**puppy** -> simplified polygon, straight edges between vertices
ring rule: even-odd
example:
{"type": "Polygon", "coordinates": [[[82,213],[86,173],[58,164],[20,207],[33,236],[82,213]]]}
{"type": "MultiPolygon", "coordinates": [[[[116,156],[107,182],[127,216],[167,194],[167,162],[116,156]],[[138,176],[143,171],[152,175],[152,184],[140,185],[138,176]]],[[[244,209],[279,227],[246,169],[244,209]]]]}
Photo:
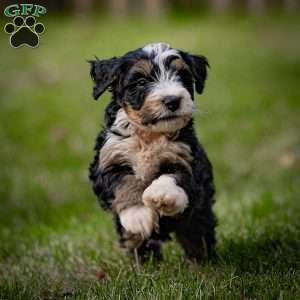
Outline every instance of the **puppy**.
{"type": "Polygon", "coordinates": [[[97,100],[108,88],[112,95],[111,101],[105,111],[105,125],[98,136],[96,142],[94,159],[90,166],[90,179],[93,185],[93,189],[103,208],[112,211],[115,221],[120,243],[130,253],[136,253],[142,258],[146,258],[152,253],[154,257],[161,259],[160,242],[171,238],[169,234],[173,232],[189,258],[200,261],[205,257],[210,256],[214,248],[216,220],[212,210],[214,190],[212,167],[203,148],[197,139],[193,126],[192,115],[195,107],[194,98],[194,89],[198,94],[202,93],[207,75],[208,60],[203,56],[192,55],[163,43],[154,43],[129,52],[123,56],[109,59],[90,61],[91,67],[90,73],[94,82],[93,97],[97,100]]]}

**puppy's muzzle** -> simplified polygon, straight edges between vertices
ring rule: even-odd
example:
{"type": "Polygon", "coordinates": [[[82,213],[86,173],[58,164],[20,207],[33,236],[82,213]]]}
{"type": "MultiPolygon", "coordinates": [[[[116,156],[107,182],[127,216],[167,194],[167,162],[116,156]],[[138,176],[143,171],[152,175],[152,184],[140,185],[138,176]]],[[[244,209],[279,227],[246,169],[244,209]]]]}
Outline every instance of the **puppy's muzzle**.
{"type": "Polygon", "coordinates": [[[173,96],[169,95],[171,96],[167,96],[162,100],[165,106],[172,112],[174,112],[179,109],[181,101],[181,97],[179,96],[173,96]]]}

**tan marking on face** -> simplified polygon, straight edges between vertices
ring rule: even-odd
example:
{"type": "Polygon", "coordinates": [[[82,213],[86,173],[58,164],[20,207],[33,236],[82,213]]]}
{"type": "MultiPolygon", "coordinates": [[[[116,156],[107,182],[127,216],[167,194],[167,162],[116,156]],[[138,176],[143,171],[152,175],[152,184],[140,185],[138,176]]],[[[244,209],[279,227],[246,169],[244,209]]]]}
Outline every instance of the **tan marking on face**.
{"type": "MultiPolygon", "coordinates": [[[[129,118],[136,126],[143,126],[142,124],[147,121],[152,119],[153,117],[152,115],[161,108],[161,104],[159,103],[151,103],[153,104],[144,103],[143,107],[139,110],[135,110],[130,107],[131,106],[125,103],[123,107],[129,118]]],[[[144,76],[149,76],[151,73],[153,66],[151,62],[147,60],[143,59],[144,60],[140,60],[136,63],[134,65],[130,70],[131,73],[140,73],[146,75],[144,76]]]]}
{"type": "Polygon", "coordinates": [[[178,59],[174,59],[171,63],[170,66],[175,68],[178,71],[182,69],[187,69],[189,68],[187,64],[180,58],[176,58],[178,59]]]}
{"type": "Polygon", "coordinates": [[[149,125],[148,123],[156,117],[158,117],[163,109],[164,109],[164,106],[160,99],[156,97],[151,97],[151,99],[147,98],[146,99],[144,104],[140,110],[136,110],[132,109],[129,105],[125,105],[124,108],[131,122],[136,126],[145,129],[145,124],[149,125]]]}
{"type": "Polygon", "coordinates": [[[147,76],[148,75],[150,75],[153,67],[152,63],[148,60],[143,59],[138,61],[131,67],[130,72],[133,73],[138,72],[136,73],[141,73],[147,76]]]}
{"type": "Polygon", "coordinates": [[[124,106],[124,110],[126,113],[131,122],[137,126],[141,126],[142,122],[143,114],[142,108],[141,110],[135,110],[129,105],[125,103],[124,106]]]}

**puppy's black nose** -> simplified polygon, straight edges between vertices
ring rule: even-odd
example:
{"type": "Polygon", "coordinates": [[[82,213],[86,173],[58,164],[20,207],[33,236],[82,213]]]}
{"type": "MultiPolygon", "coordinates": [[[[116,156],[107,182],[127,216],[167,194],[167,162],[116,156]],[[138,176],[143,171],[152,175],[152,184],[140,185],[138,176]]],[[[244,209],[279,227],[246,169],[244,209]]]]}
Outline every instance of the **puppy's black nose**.
{"type": "Polygon", "coordinates": [[[166,106],[170,111],[174,112],[178,109],[180,105],[181,97],[177,96],[166,96],[163,100],[163,101],[166,106]]]}

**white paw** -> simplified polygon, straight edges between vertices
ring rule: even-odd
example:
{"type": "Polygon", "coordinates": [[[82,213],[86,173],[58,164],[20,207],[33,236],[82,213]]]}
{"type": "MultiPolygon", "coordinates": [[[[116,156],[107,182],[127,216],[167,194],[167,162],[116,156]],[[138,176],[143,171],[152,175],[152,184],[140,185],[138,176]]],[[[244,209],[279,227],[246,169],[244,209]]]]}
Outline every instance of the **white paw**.
{"type": "Polygon", "coordinates": [[[176,182],[174,178],[168,175],[161,175],[158,179],[154,180],[150,186],[144,191],[142,198],[145,205],[154,209],[158,211],[160,215],[171,216],[175,215],[179,213],[183,212],[188,205],[188,198],[184,190],[176,184],[176,182]]]}
{"type": "Polygon", "coordinates": [[[121,224],[125,229],[127,231],[134,234],[141,234],[145,239],[151,235],[153,229],[157,229],[158,223],[158,216],[156,212],[152,209],[148,207],[144,206],[134,206],[129,208],[122,211],[119,216],[121,224]]]}

